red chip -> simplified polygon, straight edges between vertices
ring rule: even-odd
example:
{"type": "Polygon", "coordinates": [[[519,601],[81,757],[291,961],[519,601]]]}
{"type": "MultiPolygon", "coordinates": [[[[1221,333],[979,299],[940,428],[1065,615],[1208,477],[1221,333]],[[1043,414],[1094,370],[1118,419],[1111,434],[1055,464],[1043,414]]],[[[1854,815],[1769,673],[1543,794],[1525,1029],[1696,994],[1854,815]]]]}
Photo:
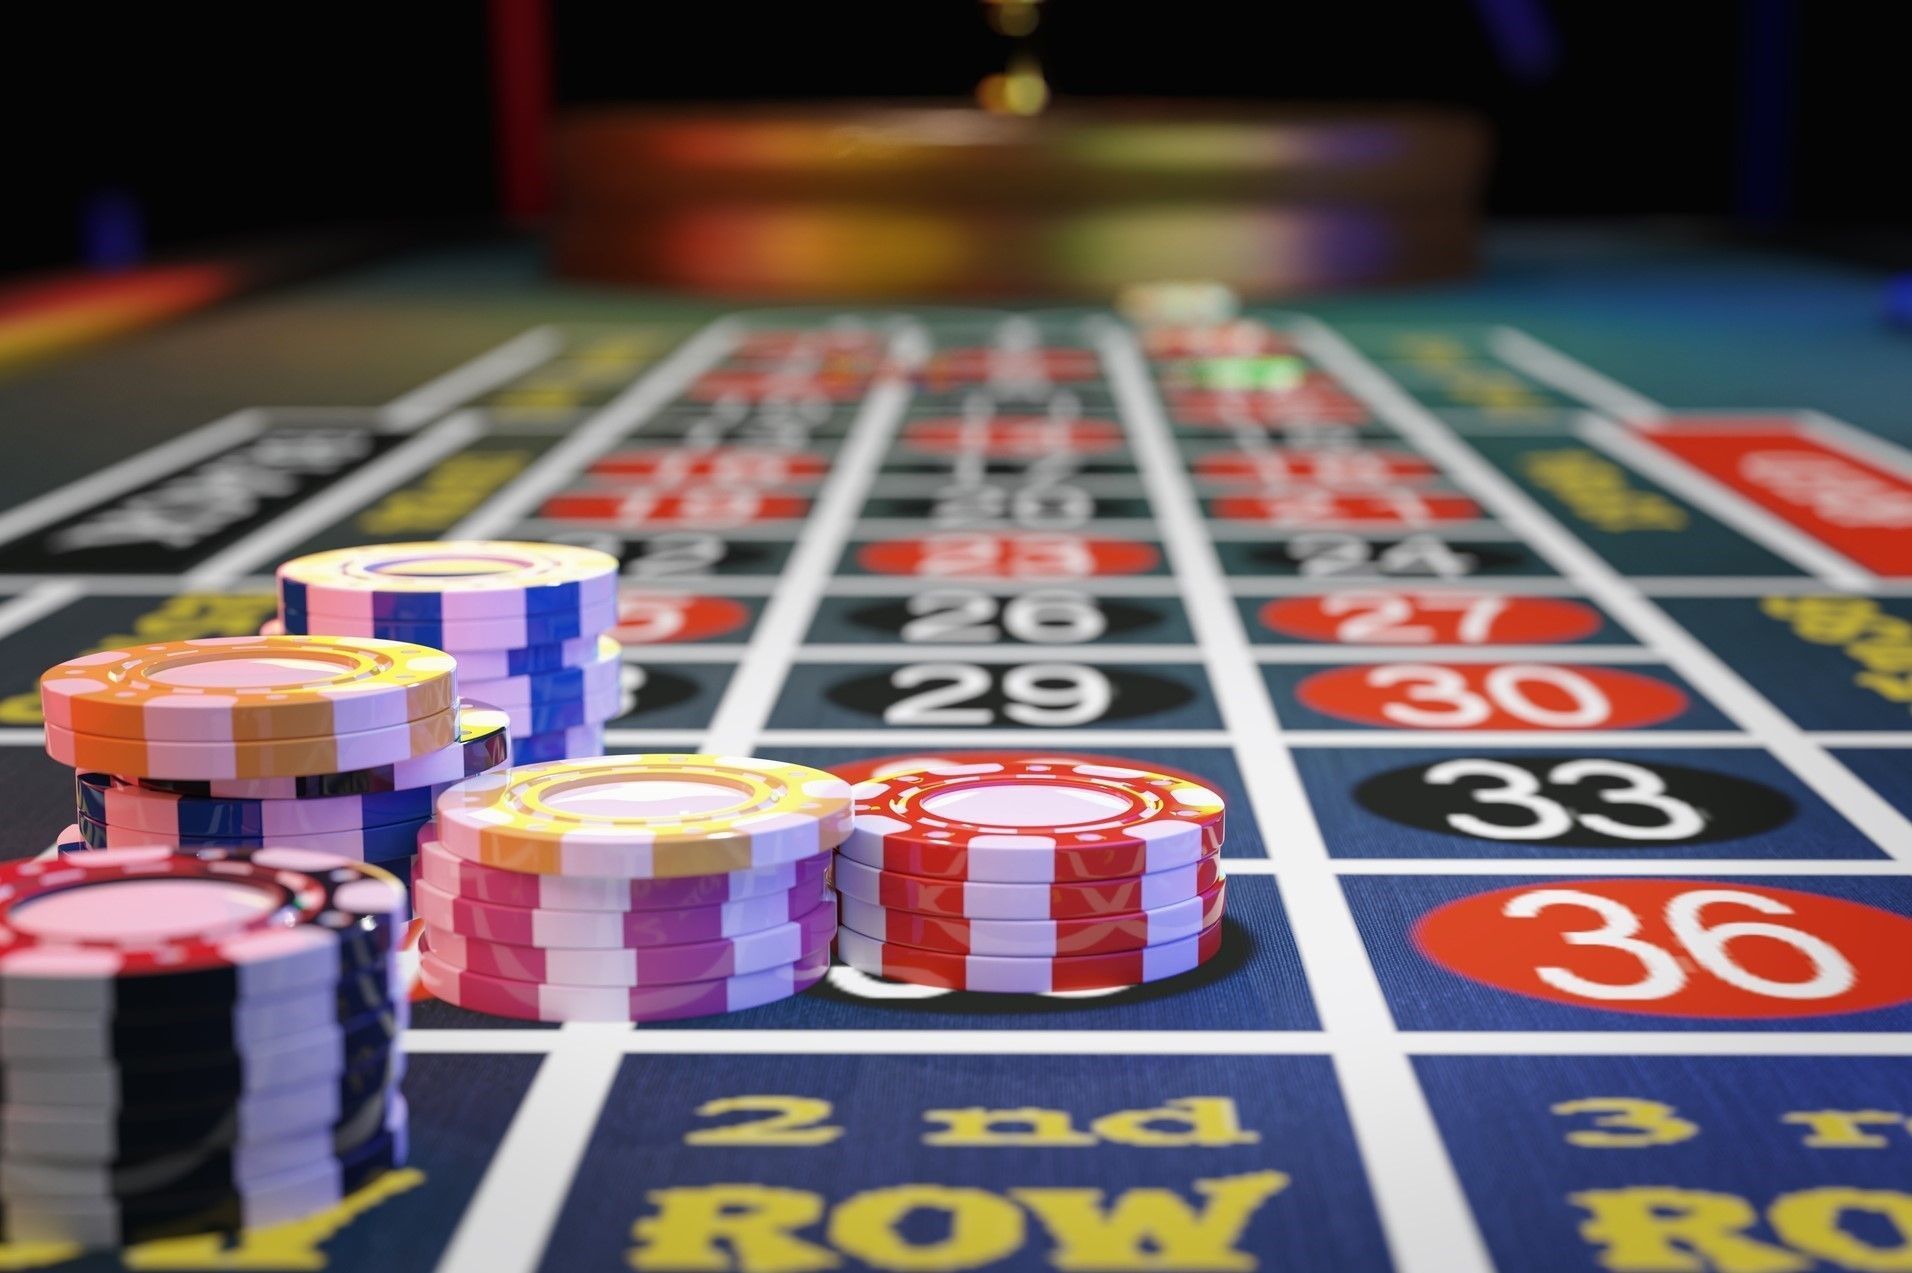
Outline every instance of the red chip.
{"type": "Polygon", "coordinates": [[[990,919],[1061,919],[1090,918],[1158,907],[1202,893],[1222,877],[1220,856],[1211,854],[1190,864],[1143,875],[1073,883],[1027,884],[961,880],[941,880],[872,868],[843,856],[833,859],[834,880],[841,897],[927,914],[990,919]]]}
{"type": "Polygon", "coordinates": [[[1637,672],[1594,665],[1389,663],[1338,667],[1314,673],[1301,682],[1294,693],[1303,706],[1337,719],[1379,728],[1461,730],[1619,730],[1657,725],[1681,715],[1689,705],[1688,696],[1675,685],[1637,672]]]}
{"type": "Polygon", "coordinates": [[[1218,851],[1224,835],[1224,801],[1205,785],[1142,769],[1046,757],[1006,761],[986,760],[934,765],[867,781],[855,787],[858,813],[838,854],[874,867],[930,877],[1037,883],[1142,875],[1191,863],[1218,851]]]}
{"type": "Polygon", "coordinates": [[[1415,927],[1412,939],[1426,958],[1459,977],[1524,996],[1598,1010],[1683,1018],[1760,1020],[1826,1016],[1881,1009],[1912,1002],[1912,918],[1859,902],[1756,882],[1653,879],[1566,880],[1524,884],[1459,899],[1426,914],[1415,927]]]}
{"type": "Polygon", "coordinates": [[[842,925],[885,942],[950,953],[1037,957],[1068,957],[1133,951],[1196,937],[1224,917],[1226,885],[1222,880],[1201,893],[1147,910],[1071,919],[995,919],[949,916],[895,909],[845,896],[840,902],[842,925]]]}
{"type": "Polygon", "coordinates": [[[1220,950],[1225,926],[1218,922],[1194,937],[1120,953],[1045,958],[955,954],[888,943],[845,926],[838,929],[837,954],[844,963],[867,974],[910,983],[953,989],[1005,993],[1043,993],[1120,988],[1160,981],[1193,970],[1220,950]]]}
{"type": "Polygon", "coordinates": [[[989,764],[1012,765],[1034,760],[1047,760],[1054,763],[1108,766],[1144,770],[1169,776],[1196,785],[1207,785],[1208,780],[1183,770],[1165,765],[1151,759],[1146,761],[1102,754],[1040,750],[957,750],[944,752],[894,753],[886,756],[861,758],[824,767],[832,773],[853,785],[872,780],[949,765],[966,766],[989,764]]]}

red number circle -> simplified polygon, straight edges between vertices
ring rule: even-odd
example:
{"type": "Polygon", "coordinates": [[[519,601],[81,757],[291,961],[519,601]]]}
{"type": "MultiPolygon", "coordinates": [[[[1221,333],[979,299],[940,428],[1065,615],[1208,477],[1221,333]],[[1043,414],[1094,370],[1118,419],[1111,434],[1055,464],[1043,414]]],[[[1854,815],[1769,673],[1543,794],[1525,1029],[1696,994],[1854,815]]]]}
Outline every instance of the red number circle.
{"type": "Polygon", "coordinates": [[[1537,645],[1580,641],[1598,632],[1603,624],[1599,611],[1584,602],[1566,599],[1455,592],[1391,592],[1362,590],[1275,599],[1260,608],[1257,618],[1269,630],[1301,641],[1361,645],[1537,645]]]}
{"type": "Polygon", "coordinates": [[[619,623],[607,634],[625,645],[698,642],[730,634],[744,627],[750,620],[750,609],[734,599],[718,597],[653,593],[625,593],[619,598],[619,623]]]}
{"type": "Polygon", "coordinates": [[[1482,511],[1472,498],[1460,495],[1419,494],[1404,490],[1392,495],[1338,494],[1327,490],[1307,490],[1284,494],[1223,496],[1212,502],[1214,516],[1225,520],[1261,522],[1290,527],[1337,525],[1389,526],[1451,524],[1479,519],[1482,511]]]}
{"type": "Polygon", "coordinates": [[[1061,534],[983,532],[875,542],[857,548],[856,559],[861,568],[878,574],[949,578],[1075,578],[1141,574],[1153,569],[1159,561],[1159,551],[1153,544],[1061,534]]]}
{"type": "Polygon", "coordinates": [[[1831,1015],[1878,1009],[1912,1002],[1912,919],[1865,903],[1744,881],[1601,879],[1525,884],[1459,899],[1426,914],[1412,932],[1422,955],[1451,973],[1510,993],[1587,1008],[1662,1016],[1723,1019],[1775,1019],[1831,1015]]]}
{"type": "Polygon", "coordinates": [[[1341,666],[1312,674],[1301,682],[1295,692],[1302,705],[1325,715],[1358,724],[1390,729],[1519,730],[1630,729],[1662,723],[1685,712],[1689,697],[1677,686],[1634,672],[1591,664],[1387,664],[1341,666]]]}

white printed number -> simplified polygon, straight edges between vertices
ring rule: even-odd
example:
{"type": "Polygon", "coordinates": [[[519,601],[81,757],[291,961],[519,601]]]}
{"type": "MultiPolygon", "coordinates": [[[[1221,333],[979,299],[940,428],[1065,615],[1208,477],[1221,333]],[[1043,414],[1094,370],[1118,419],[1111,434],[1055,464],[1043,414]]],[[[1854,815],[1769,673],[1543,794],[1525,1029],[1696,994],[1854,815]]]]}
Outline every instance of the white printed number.
{"type": "Polygon", "coordinates": [[[1524,810],[1532,819],[1522,824],[1506,825],[1463,813],[1447,815],[1446,820],[1455,830],[1474,837],[1505,841],[1544,841],[1564,835],[1578,825],[1599,834],[1623,840],[1654,842],[1686,840],[1705,830],[1706,819],[1694,806],[1667,794],[1662,777],[1648,768],[1616,760],[1591,758],[1561,762],[1546,772],[1545,784],[1570,787],[1590,778],[1612,778],[1625,785],[1596,789],[1599,800],[1606,804],[1654,810],[1661,820],[1643,826],[1595,813],[1579,813],[1542,794],[1542,779],[1526,769],[1505,762],[1479,758],[1467,758],[1439,763],[1426,770],[1422,779],[1432,785],[1448,786],[1467,778],[1491,779],[1499,785],[1470,788],[1467,794],[1474,803],[1524,810]]]}
{"type": "Polygon", "coordinates": [[[1666,905],[1665,920],[1680,948],[1680,955],[1638,937],[1640,919],[1633,910],[1615,899],[1576,889],[1540,889],[1515,896],[1502,910],[1510,918],[1531,919],[1552,908],[1571,907],[1589,911],[1601,921],[1600,927],[1564,933],[1568,945],[1597,947],[1622,952],[1639,963],[1642,975],[1630,983],[1592,980],[1559,966],[1538,966],[1534,973],[1546,984],[1567,994],[1600,1001],[1644,1001],[1668,998],[1686,986],[1691,966],[1746,992],[1786,1000],[1830,999],[1850,989],[1856,982],[1856,971],[1840,951],[1819,937],[1779,923],[1750,920],[1730,920],[1709,926],[1702,921],[1706,909],[1727,906],[1749,909],[1764,915],[1787,915],[1794,912],[1782,902],[1760,894],[1724,888],[1694,890],[1677,895],[1666,905]],[[1784,943],[1805,956],[1811,965],[1811,975],[1800,981],[1779,981],[1760,976],[1737,963],[1729,952],[1732,941],[1755,937],[1784,943]]]}
{"type": "Polygon", "coordinates": [[[1336,628],[1335,640],[1352,644],[1430,644],[1438,638],[1437,632],[1426,624],[1410,622],[1418,616],[1437,611],[1460,612],[1455,638],[1462,644],[1480,644],[1489,639],[1493,625],[1508,606],[1505,598],[1490,596],[1423,597],[1419,601],[1401,594],[1350,592],[1331,595],[1322,601],[1322,613],[1334,617],[1346,616],[1336,628]]]}
{"type": "Polygon", "coordinates": [[[1474,690],[1459,671],[1439,665],[1396,664],[1377,667],[1367,676],[1367,684],[1378,689],[1400,689],[1405,700],[1382,704],[1381,713],[1391,721],[1416,728],[1457,729],[1472,728],[1490,719],[1496,709],[1533,726],[1562,729],[1595,727],[1607,721],[1611,706],[1602,691],[1586,678],[1569,669],[1550,665],[1506,664],[1495,667],[1484,676],[1482,693],[1474,690]],[[1566,708],[1552,708],[1533,700],[1528,687],[1543,685],[1558,691],[1570,701],[1566,708]]]}
{"type": "Polygon", "coordinates": [[[1113,688],[1105,673],[1088,666],[1061,663],[1029,664],[999,670],[963,663],[925,663],[900,667],[890,675],[890,685],[899,690],[916,691],[885,708],[884,723],[901,726],[978,727],[995,723],[998,710],[988,705],[969,706],[990,693],[1000,672],[1001,715],[1016,724],[1040,727],[1071,727],[1100,720],[1112,703],[1113,688]]]}
{"type": "Polygon", "coordinates": [[[952,589],[931,591],[910,597],[906,607],[912,617],[901,629],[902,640],[914,643],[989,643],[1001,640],[1005,634],[1013,640],[1034,644],[1070,644],[1094,641],[1105,633],[1107,620],[1094,598],[1079,592],[1059,590],[1031,592],[1000,600],[981,591],[952,589]]]}

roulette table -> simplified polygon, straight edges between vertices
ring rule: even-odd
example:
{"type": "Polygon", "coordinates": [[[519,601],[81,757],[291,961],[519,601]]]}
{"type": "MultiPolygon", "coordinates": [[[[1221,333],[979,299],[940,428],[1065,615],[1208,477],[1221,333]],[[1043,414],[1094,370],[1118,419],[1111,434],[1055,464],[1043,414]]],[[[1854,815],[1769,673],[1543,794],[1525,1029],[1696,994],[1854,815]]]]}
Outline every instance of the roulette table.
{"type": "Polygon", "coordinates": [[[287,558],[378,540],[509,538],[598,547],[619,559],[624,708],[607,726],[611,752],[716,752],[836,769],[896,758],[1058,751],[1198,776],[1229,804],[1221,948],[1194,970],[1126,989],[999,995],[903,983],[840,964],[807,993],[740,1013],[646,1026],[511,1022],[417,995],[404,1036],[410,1161],[313,1219],[224,1238],[171,1238],[106,1253],[0,1245],[0,1267],[224,1269],[1303,1269],[1423,1273],[1904,1268],[1912,1258],[1912,460],[1905,338],[1877,322],[1877,280],[1797,258],[1620,233],[1496,232],[1478,280],[1262,306],[1215,324],[1139,325],[1096,305],[741,304],[552,280],[524,245],[475,245],[374,261],[214,307],[0,379],[10,463],[0,466],[0,777],[10,858],[42,852],[73,818],[73,777],[43,754],[38,673],[81,650],[252,633],[277,610],[272,571],[287,558]]]}

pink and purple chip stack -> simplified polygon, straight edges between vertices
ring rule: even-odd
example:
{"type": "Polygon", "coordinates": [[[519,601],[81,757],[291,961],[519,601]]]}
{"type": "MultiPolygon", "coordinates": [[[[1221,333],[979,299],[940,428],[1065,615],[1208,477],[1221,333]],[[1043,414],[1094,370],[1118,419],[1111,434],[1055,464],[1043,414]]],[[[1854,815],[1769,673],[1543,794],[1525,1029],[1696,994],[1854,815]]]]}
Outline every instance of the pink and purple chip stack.
{"type": "Polygon", "coordinates": [[[414,887],[415,906],[424,926],[419,978],[441,1000],[481,1013],[540,1021],[648,1022],[739,1011],[788,998],[819,982],[828,970],[838,915],[827,877],[831,851],[849,831],[852,809],[848,783],[816,769],[753,758],[682,754],[599,757],[521,766],[456,785],[439,797],[437,822],[421,834],[414,887]]]}
{"type": "Polygon", "coordinates": [[[1105,990],[1159,981],[1191,971],[1221,947],[1226,888],[1219,857],[1224,831],[1224,801],[1192,776],[1149,771],[1117,759],[1032,753],[965,753],[893,758],[838,767],[837,773],[855,782],[856,818],[837,855],[833,881],[842,898],[837,950],[840,961],[868,975],[950,989],[1008,993],[1105,990]]]}
{"type": "Polygon", "coordinates": [[[626,684],[638,671],[622,664],[620,644],[605,634],[617,624],[618,561],[598,550],[559,544],[503,541],[435,541],[364,546],[317,553],[287,561],[278,569],[279,632],[372,636],[413,642],[450,652],[457,660],[463,694],[507,713],[514,761],[525,763],[602,754],[604,724],[623,712],[626,684]]]}

